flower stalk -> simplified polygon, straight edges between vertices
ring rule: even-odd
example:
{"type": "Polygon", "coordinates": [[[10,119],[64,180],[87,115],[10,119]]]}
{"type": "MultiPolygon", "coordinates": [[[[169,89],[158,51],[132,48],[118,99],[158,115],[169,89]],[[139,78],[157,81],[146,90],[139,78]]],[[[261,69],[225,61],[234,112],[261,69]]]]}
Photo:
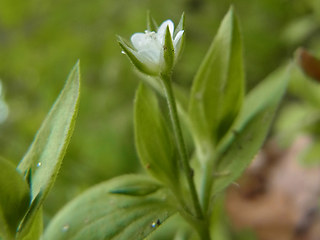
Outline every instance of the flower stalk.
{"type": "Polygon", "coordinates": [[[177,146],[181,160],[183,169],[186,175],[186,177],[190,190],[192,199],[194,206],[196,217],[199,219],[203,219],[203,214],[200,205],[193,178],[193,171],[189,164],[187,153],[183,137],[180,123],[178,115],[177,110],[174,93],[173,92],[171,82],[171,77],[161,75],[162,83],[166,98],[169,110],[171,120],[176,140],[177,146]]]}
{"type": "Polygon", "coordinates": [[[201,238],[208,240],[211,238],[209,233],[207,220],[203,214],[193,178],[193,171],[189,164],[187,152],[181,128],[181,126],[177,111],[176,103],[174,94],[172,88],[171,79],[171,75],[161,75],[161,80],[168,106],[171,120],[178,150],[180,157],[184,173],[189,187],[194,209],[197,220],[201,222],[195,226],[201,238]]]}

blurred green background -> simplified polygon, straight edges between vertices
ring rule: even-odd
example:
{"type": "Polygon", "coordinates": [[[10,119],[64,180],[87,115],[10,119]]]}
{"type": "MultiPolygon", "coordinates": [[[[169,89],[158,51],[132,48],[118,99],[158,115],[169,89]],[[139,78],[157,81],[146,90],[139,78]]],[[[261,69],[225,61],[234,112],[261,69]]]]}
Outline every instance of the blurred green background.
{"type": "Polygon", "coordinates": [[[182,12],[186,12],[186,46],[182,57],[175,70],[175,80],[183,86],[189,87],[193,77],[215,34],[220,22],[232,3],[240,20],[244,43],[244,54],[248,90],[282,63],[292,57],[296,48],[302,45],[309,48],[315,53],[320,53],[320,0],[237,0],[233,1],[203,0],[135,0],[131,1],[119,0],[115,1],[107,0],[0,0],[0,77],[3,87],[3,96],[9,107],[9,115],[6,121],[0,124],[0,154],[17,164],[31,143],[38,128],[63,86],[69,72],[79,58],[81,62],[82,83],[80,109],[74,134],[57,181],[45,205],[46,220],[50,219],[65,203],[88,187],[119,174],[141,171],[134,146],[132,113],[134,93],[139,80],[125,56],[121,52],[116,40],[116,34],[129,38],[135,32],[144,32],[145,28],[146,11],[150,10],[154,18],[160,23],[169,18],[177,24],[182,12]]]}

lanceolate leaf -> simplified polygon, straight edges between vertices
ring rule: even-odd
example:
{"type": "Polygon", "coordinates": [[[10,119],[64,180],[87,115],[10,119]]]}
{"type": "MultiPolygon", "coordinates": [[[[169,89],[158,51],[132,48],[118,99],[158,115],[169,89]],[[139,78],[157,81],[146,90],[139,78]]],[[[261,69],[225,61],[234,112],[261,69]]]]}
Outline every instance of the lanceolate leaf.
{"type": "Polygon", "coordinates": [[[0,240],[1,236],[5,239],[13,239],[15,235],[18,226],[23,217],[27,210],[30,200],[30,194],[28,184],[24,181],[23,177],[16,171],[15,166],[8,161],[0,157],[0,240]]]}
{"type": "Polygon", "coordinates": [[[177,178],[179,180],[177,161],[175,157],[174,144],[173,137],[165,120],[160,110],[156,96],[154,92],[141,83],[136,95],[134,121],[135,119],[135,134],[136,146],[140,160],[141,160],[142,164],[149,173],[158,179],[170,185],[177,182],[177,178]]]}
{"type": "Polygon", "coordinates": [[[143,175],[125,175],[103,183],[96,186],[90,189],[75,199],[63,208],[53,219],[47,229],[42,240],[86,240],[90,239],[101,240],[109,239],[116,240],[125,240],[129,239],[142,240],[161,225],[168,217],[175,213],[167,204],[166,194],[160,190],[154,193],[142,196],[134,196],[110,193],[118,188],[123,190],[123,186],[138,184],[141,188],[144,182],[149,187],[153,184],[157,186],[159,185],[143,175]]]}
{"type": "Polygon", "coordinates": [[[242,53],[242,43],[237,20],[231,8],[225,17],[211,46],[195,77],[192,89],[189,109],[189,113],[193,130],[196,140],[196,145],[200,142],[209,142],[215,144],[226,134],[241,108],[244,94],[244,75],[242,53]]]}
{"type": "Polygon", "coordinates": [[[78,109],[79,96],[80,80],[79,63],[77,63],[71,72],[64,88],[43,123],[36,135],[34,140],[28,151],[18,166],[18,169],[23,173],[27,173],[31,168],[31,175],[32,211],[29,211],[23,222],[22,229],[26,223],[37,211],[40,207],[52,186],[54,182],[59,170],[73,131],[76,116],[78,109]]]}
{"type": "Polygon", "coordinates": [[[265,80],[249,93],[245,100],[243,108],[235,124],[234,128],[226,138],[223,144],[220,146],[221,156],[215,164],[214,170],[217,174],[221,173],[221,176],[214,179],[214,194],[222,190],[230,184],[234,180],[239,177],[260,149],[266,137],[278,105],[286,89],[289,77],[289,72],[288,68],[281,68],[281,69],[272,74],[265,80]]]}

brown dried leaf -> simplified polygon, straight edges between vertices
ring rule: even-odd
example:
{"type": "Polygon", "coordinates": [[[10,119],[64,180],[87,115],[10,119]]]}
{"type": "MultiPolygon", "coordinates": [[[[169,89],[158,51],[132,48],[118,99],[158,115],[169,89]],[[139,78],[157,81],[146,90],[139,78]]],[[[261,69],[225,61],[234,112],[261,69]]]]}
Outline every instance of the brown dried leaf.
{"type": "Polygon", "coordinates": [[[232,222],[236,228],[253,228],[260,240],[318,240],[320,235],[320,214],[318,211],[318,205],[320,194],[320,167],[314,168],[305,168],[301,166],[297,160],[299,155],[311,142],[310,137],[299,137],[288,150],[284,150],[279,148],[275,142],[269,142],[256,158],[243,176],[239,181],[240,187],[230,187],[227,192],[226,204],[226,208],[232,222]]]}
{"type": "Polygon", "coordinates": [[[320,82],[320,60],[318,59],[307,51],[307,50],[303,48],[299,48],[296,53],[297,62],[305,74],[311,78],[319,82],[320,82]]]}

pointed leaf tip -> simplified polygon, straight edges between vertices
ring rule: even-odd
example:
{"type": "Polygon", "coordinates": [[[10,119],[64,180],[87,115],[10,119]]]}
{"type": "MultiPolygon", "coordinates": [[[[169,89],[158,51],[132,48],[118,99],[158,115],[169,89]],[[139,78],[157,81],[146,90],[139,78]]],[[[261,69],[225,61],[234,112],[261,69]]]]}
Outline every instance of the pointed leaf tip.
{"type": "Polygon", "coordinates": [[[78,59],[75,65],[75,67],[80,68],[80,59],[78,59]]]}
{"type": "Polygon", "coordinates": [[[148,31],[149,31],[153,32],[152,31],[156,32],[158,29],[158,25],[154,19],[152,18],[150,10],[148,10],[147,13],[147,27],[148,31]]]}

